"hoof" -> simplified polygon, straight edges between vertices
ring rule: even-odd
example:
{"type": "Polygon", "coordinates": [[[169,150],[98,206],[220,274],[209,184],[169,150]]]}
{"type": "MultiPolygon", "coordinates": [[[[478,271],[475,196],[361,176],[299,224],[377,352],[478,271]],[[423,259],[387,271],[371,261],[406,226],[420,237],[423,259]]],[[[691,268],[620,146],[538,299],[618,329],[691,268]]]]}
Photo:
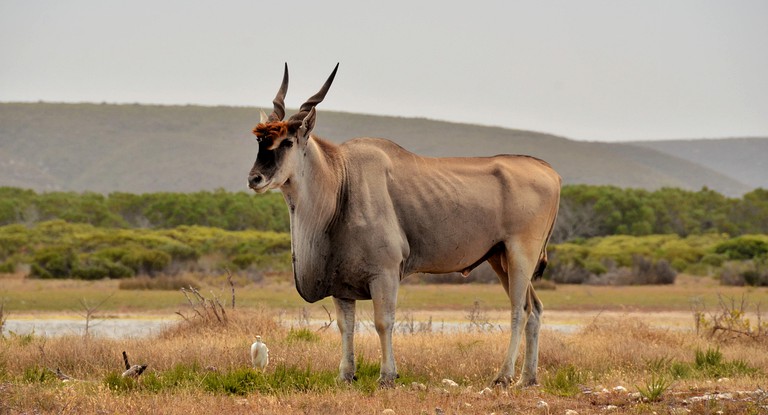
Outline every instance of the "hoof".
{"type": "Polygon", "coordinates": [[[508,388],[511,382],[510,378],[506,376],[500,376],[498,377],[492,381],[491,386],[494,387],[499,387],[508,388]]]}
{"type": "Polygon", "coordinates": [[[533,379],[524,379],[526,380],[520,379],[514,386],[521,389],[524,388],[540,386],[536,378],[531,378],[533,379]]]}
{"type": "Polygon", "coordinates": [[[378,383],[379,387],[384,388],[391,388],[395,386],[395,379],[399,378],[399,374],[391,375],[389,375],[381,374],[378,380],[378,383]]]}
{"type": "Polygon", "coordinates": [[[357,380],[357,376],[353,374],[346,374],[344,375],[340,375],[336,380],[340,383],[350,383],[357,380]]]}

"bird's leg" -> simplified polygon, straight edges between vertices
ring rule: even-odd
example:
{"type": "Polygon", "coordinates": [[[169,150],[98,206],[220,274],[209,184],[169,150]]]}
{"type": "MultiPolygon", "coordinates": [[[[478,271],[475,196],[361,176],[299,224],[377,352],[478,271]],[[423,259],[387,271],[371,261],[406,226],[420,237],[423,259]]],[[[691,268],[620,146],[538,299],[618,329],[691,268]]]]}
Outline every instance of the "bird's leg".
{"type": "Polygon", "coordinates": [[[339,380],[345,382],[350,382],[355,380],[354,341],[355,319],[355,300],[343,299],[333,297],[334,303],[336,309],[337,323],[342,339],[342,355],[339,367],[339,380]]]}

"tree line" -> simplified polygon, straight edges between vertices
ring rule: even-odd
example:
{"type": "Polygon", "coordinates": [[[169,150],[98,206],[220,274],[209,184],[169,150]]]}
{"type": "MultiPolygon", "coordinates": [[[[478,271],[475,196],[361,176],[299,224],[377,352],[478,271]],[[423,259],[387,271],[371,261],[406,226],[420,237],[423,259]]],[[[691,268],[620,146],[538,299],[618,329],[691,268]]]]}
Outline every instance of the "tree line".
{"type": "MultiPolygon", "coordinates": [[[[106,195],[98,193],[54,192],[37,193],[31,190],[0,186],[0,226],[19,223],[28,225],[51,220],[88,224],[98,227],[121,228],[171,229],[180,226],[204,226],[232,230],[254,230],[284,232],[289,230],[288,212],[281,195],[277,193],[257,194],[219,190],[188,193],[111,193],[106,195]]],[[[612,235],[632,235],[675,234],[682,237],[710,233],[724,233],[735,236],[746,234],[768,234],[768,190],[757,189],[738,198],[730,198],[707,188],[696,191],[668,188],[652,191],[641,189],[628,189],[611,186],[567,185],[562,188],[560,212],[553,238],[553,242],[612,235]]]]}

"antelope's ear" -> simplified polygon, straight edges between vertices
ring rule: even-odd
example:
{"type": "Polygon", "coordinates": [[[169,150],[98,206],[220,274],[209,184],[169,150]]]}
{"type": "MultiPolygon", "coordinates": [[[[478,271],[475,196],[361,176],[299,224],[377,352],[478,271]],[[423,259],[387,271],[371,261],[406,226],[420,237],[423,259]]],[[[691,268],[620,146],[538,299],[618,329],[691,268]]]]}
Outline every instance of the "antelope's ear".
{"type": "Polygon", "coordinates": [[[316,117],[316,112],[315,107],[312,107],[306,117],[302,121],[301,127],[299,129],[297,136],[302,144],[306,143],[311,133],[314,128],[316,117]]]}
{"type": "Polygon", "coordinates": [[[259,109],[260,115],[260,123],[267,123],[269,119],[268,116],[263,109],[259,109]]]}

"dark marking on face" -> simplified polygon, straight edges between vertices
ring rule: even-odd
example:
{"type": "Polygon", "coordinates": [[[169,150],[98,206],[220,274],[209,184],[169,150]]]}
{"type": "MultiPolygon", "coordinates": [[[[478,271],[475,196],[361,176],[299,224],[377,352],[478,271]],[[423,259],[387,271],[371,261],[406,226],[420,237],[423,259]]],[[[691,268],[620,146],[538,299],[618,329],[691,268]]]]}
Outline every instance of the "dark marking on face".
{"type": "Polygon", "coordinates": [[[272,178],[275,174],[288,150],[292,148],[294,143],[294,139],[288,136],[289,130],[289,124],[284,122],[259,123],[252,132],[257,136],[259,144],[259,149],[256,161],[250,173],[251,175],[260,174],[267,178],[272,178]]]}

